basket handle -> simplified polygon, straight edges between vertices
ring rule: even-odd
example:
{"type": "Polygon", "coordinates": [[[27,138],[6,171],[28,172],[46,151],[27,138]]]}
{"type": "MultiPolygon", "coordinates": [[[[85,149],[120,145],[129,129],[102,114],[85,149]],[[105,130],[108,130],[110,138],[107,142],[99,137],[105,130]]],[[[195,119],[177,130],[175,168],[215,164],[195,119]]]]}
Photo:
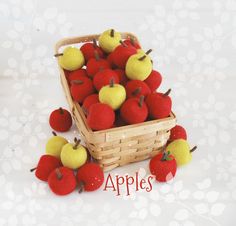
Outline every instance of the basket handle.
{"type": "MultiPolygon", "coordinates": [[[[76,37],[66,38],[59,40],[56,44],[54,50],[56,55],[57,54],[59,53],[59,49],[63,46],[74,44],[82,43],[92,41],[94,39],[98,40],[98,37],[101,35],[99,34],[93,34],[95,35],[91,35],[76,37]]],[[[121,35],[122,39],[130,38],[131,37],[138,41],[137,37],[133,34],[128,32],[121,32],[121,35]]]]}

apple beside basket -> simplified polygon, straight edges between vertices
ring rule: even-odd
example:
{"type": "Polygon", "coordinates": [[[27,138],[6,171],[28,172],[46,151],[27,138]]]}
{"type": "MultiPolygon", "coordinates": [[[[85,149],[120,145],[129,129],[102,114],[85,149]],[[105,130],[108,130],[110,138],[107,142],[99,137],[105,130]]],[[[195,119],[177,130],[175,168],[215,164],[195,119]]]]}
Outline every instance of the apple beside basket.
{"type": "MultiPolygon", "coordinates": [[[[176,117],[172,111],[170,116],[166,118],[158,120],[153,120],[137,124],[130,125],[98,131],[93,131],[87,126],[86,118],[80,105],[72,99],[64,71],[58,63],[61,81],[72,115],[80,133],[91,155],[100,165],[104,171],[108,171],[120,166],[150,158],[159,152],[162,151],[165,146],[170,134],[170,129],[176,125],[176,117]]],[[[57,42],[55,46],[55,54],[58,54],[60,48],[64,46],[92,41],[94,39],[98,40],[99,35],[87,35],[89,36],[76,37],[63,39],[57,42]]],[[[122,32],[122,39],[133,37],[138,40],[136,36],[130,33],[122,32]]]]}

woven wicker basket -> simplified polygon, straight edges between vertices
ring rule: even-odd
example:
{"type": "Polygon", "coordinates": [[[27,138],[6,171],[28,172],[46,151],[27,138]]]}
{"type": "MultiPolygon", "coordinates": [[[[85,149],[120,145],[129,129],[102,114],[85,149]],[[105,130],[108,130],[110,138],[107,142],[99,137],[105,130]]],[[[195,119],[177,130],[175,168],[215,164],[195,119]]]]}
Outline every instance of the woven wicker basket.
{"type": "MultiPolygon", "coordinates": [[[[165,146],[170,134],[169,130],[176,125],[176,118],[173,113],[167,118],[159,120],[153,120],[138,124],[125,126],[94,132],[88,127],[85,116],[82,109],[79,104],[73,101],[64,71],[58,63],[59,66],[61,82],[74,119],[80,133],[91,155],[100,164],[104,171],[108,171],[120,166],[134,162],[140,161],[151,157],[162,151],[165,146]]],[[[55,45],[55,54],[59,53],[59,49],[64,46],[73,44],[77,44],[90,41],[94,39],[98,39],[99,35],[91,35],[87,36],[62,39],[55,45]]],[[[132,37],[138,40],[132,33],[122,33],[122,39],[132,37]]]]}

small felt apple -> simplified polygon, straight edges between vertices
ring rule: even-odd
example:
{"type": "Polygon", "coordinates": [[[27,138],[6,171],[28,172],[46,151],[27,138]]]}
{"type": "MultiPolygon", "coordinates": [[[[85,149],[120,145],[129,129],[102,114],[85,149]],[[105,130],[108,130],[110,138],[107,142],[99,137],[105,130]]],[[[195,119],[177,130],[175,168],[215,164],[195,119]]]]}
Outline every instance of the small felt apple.
{"type": "Polygon", "coordinates": [[[124,42],[126,45],[135,47],[137,49],[141,49],[141,47],[137,40],[136,40],[132,37],[129,38],[124,40],[124,42]]]}
{"type": "Polygon", "coordinates": [[[77,175],[77,179],[79,186],[79,191],[80,193],[83,191],[94,191],[100,188],[102,185],[104,181],[104,175],[103,171],[99,165],[95,163],[87,163],[82,166],[82,167],[78,169],[77,175]]]}
{"type": "Polygon", "coordinates": [[[75,175],[74,174],[73,170],[70,169],[66,167],[61,167],[57,168],[53,171],[51,173],[48,179],[48,184],[53,193],[54,193],[57,195],[66,195],[74,191],[76,187],[77,184],[75,175]]]}
{"type": "Polygon", "coordinates": [[[87,69],[87,73],[90,78],[93,78],[97,72],[98,73],[100,70],[105,69],[110,69],[111,67],[110,62],[109,64],[108,60],[100,58],[97,52],[95,50],[95,58],[90,58],[86,66],[87,66],[86,71],[87,69]]]}
{"type": "Polygon", "coordinates": [[[119,78],[119,82],[121,85],[126,86],[126,85],[128,81],[128,79],[126,75],[125,76],[125,71],[121,69],[114,69],[114,72],[117,73],[117,74],[119,78]]]}
{"type": "Polygon", "coordinates": [[[144,122],[147,118],[148,114],[148,110],[146,105],[144,101],[144,96],[140,96],[140,99],[136,98],[131,98],[125,101],[122,106],[120,110],[121,117],[122,117],[124,121],[128,124],[134,124],[144,122]]]}
{"type": "Polygon", "coordinates": [[[50,115],[49,119],[49,123],[52,129],[59,132],[65,132],[69,130],[71,128],[72,124],[72,118],[70,112],[65,109],[64,109],[60,107],[59,109],[53,111],[50,115]]]}
{"type": "Polygon", "coordinates": [[[182,139],[187,140],[187,135],[186,131],[182,126],[178,125],[177,125],[171,129],[170,132],[170,136],[169,141],[171,142],[177,139],[182,139]]]}
{"type": "Polygon", "coordinates": [[[126,93],[128,98],[136,97],[139,98],[140,96],[144,96],[145,97],[149,94],[151,93],[150,89],[146,83],[142,81],[138,80],[132,80],[128,82],[127,83],[125,87],[126,91],[126,93]]]}
{"type": "Polygon", "coordinates": [[[161,182],[165,182],[170,180],[175,176],[177,168],[177,164],[175,159],[173,155],[170,155],[170,152],[166,151],[163,153],[158,154],[150,160],[149,167],[151,174],[155,176],[157,181],[161,182]]]}
{"type": "Polygon", "coordinates": [[[176,161],[178,166],[184,165],[188,163],[192,160],[192,152],[196,150],[197,148],[197,146],[195,146],[191,149],[187,141],[183,139],[179,139],[175,140],[169,144],[168,145],[166,149],[168,151],[175,157],[176,161]]]}
{"type": "Polygon", "coordinates": [[[160,73],[158,71],[152,70],[152,72],[150,74],[144,81],[149,87],[151,91],[151,92],[155,92],[159,87],[162,81],[162,77],[160,73]]]}
{"type": "Polygon", "coordinates": [[[83,103],[84,99],[88,96],[94,93],[95,91],[92,81],[92,80],[86,77],[82,77],[78,80],[73,80],[70,88],[71,94],[72,98],[73,96],[74,101],[76,101],[80,103],[83,103]]]}
{"type": "Polygon", "coordinates": [[[61,153],[61,161],[63,165],[71,169],[76,169],[80,167],[86,162],[87,158],[87,152],[85,147],[80,144],[80,140],[77,140],[75,137],[74,142],[74,144],[70,143],[67,143],[67,144],[63,146],[61,153]]]}
{"type": "Polygon", "coordinates": [[[149,114],[150,118],[155,119],[161,119],[169,116],[171,112],[172,104],[171,98],[168,96],[171,91],[171,89],[170,89],[165,93],[152,93],[147,96],[145,101],[148,107],[149,114]]]}
{"type": "Polygon", "coordinates": [[[126,64],[125,71],[128,78],[132,80],[139,80],[143,81],[144,80],[148,77],[152,70],[152,62],[149,56],[147,55],[152,51],[151,49],[144,53],[140,52],[131,56],[128,60],[126,64]]]}
{"type": "Polygon", "coordinates": [[[87,118],[87,122],[90,128],[94,130],[102,130],[111,128],[113,126],[115,119],[115,114],[113,110],[109,105],[101,103],[95,103],[97,104],[93,104],[89,109],[89,112],[87,118]]]}
{"type": "Polygon", "coordinates": [[[126,64],[130,56],[131,56],[137,53],[137,51],[135,47],[126,45],[126,44],[121,41],[120,40],[121,45],[117,46],[113,52],[112,55],[113,62],[117,67],[121,69],[125,69],[126,64]]]}
{"type": "Polygon", "coordinates": [[[93,82],[94,86],[98,92],[102,87],[103,87],[107,85],[109,85],[109,84],[112,78],[114,82],[114,83],[118,84],[119,82],[119,78],[117,74],[113,70],[109,69],[103,69],[105,70],[100,70],[99,73],[98,71],[94,77],[93,82]]]}
{"type": "Polygon", "coordinates": [[[86,61],[87,61],[91,58],[94,58],[95,52],[96,51],[101,59],[102,58],[104,57],[104,54],[102,50],[97,44],[96,39],[93,39],[93,40],[92,44],[91,42],[85,43],[81,46],[80,50],[81,50],[84,56],[86,61]]]}
{"type": "Polygon", "coordinates": [[[87,74],[86,70],[84,69],[78,69],[69,73],[67,79],[69,84],[72,84],[73,79],[74,80],[78,80],[82,77],[88,77],[87,74]]]}
{"type": "Polygon", "coordinates": [[[83,102],[82,108],[85,114],[87,115],[89,111],[90,106],[91,106],[96,103],[100,103],[99,102],[98,94],[93,94],[88,96],[87,96],[83,102]]]}
{"type": "Polygon", "coordinates": [[[72,71],[73,71],[80,68],[84,65],[85,61],[83,54],[78,48],[69,46],[71,47],[66,47],[62,53],[55,54],[55,57],[58,57],[58,61],[61,67],[67,70],[72,71]]]}
{"type": "Polygon", "coordinates": [[[115,110],[119,109],[123,102],[125,101],[126,97],[126,93],[125,89],[122,85],[118,84],[114,84],[114,80],[112,79],[111,78],[110,84],[101,88],[101,89],[99,92],[99,101],[102,103],[107,104],[114,110],[115,110]]]}
{"type": "Polygon", "coordinates": [[[98,42],[99,40],[99,46],[107,53],[111,53],[119,44],[120,46],[121,35],[118,31],[117,33],[114,29],[110,29],[105,31],[99,36],[98,42]]]}
{"type": "Polygon", "coordinates": [[[39,179],[43,181],[48,181],[48,178],[51,172],[56,168],[62,166],[62,164],[59,158],[54,157],[56,156],[48,155],[45,155],[41,156],[39,161],[36,167],[30,170],[31,172],[35,171],[35,176],[39,179]]]}
{"type": "Polygon", "coordinates": [[[58,158],[60,158],[61,151],[63,146],[67,143],[69,142],[63,137],[59,136],[53,131],[52,134],[53,132],[53,137],[52,137],[47,141],[46,146],[46,153],[50,155],[54,156],[58,158]]]}

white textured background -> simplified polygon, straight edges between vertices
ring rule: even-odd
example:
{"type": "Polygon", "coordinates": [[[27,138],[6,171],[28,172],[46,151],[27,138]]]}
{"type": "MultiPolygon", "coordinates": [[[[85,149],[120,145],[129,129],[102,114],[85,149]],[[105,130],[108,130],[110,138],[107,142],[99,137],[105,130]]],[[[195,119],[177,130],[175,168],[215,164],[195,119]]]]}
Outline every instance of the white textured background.
{"type": "MultiPolygon", "coordinates": [[[[215,0],[203,1],[191,0],[165,1],[155,0],[143,1],[131,0],[107,1],[88,0],[84,1],[72,0],[63,1],[49,0],[1,0],[0,7],[0,148],[0,225],[29,225],[52,226],[91,225],[148,226],[161,225],[176,226],[221,225],[234,226],[236,206],[236,144],[235,140],[236,120],[236,98],[235,93],[236,75],[236,0],[215,0]],[[117,197],[111,192],[99,191],[80,195],[75,192],[65,197],[57,197],[50,192],[47,185],[37,180],[29,171],[44,152],[45,143],[50,133],[48,118],[50,111],[59,106],[68,107],[60,85],[57,67],[53,55],[53,45],[61,37],[97,33],[111,27],[123,31],[130,31],[137,34],[144,48],[153,48],[154,67],[163,74],[163,83],[160,90],[164,91],[171,86],[175,113],[177,114],[178,122],[186,127],[191,145],[199,145],[191,164],[178,170],[175,180],[168,184],[155,184],[152,193],[133,192],[131,197],[117,197]]],[[[141,176],[148,174],[148,161],[139,163],[117,169],[111,173],[123,175],[128,172],[131,176],[138,170],[141,176]]],[[[76,132],[75,128],[66,134],[66,138],[72,138],[76,132]]]]}

